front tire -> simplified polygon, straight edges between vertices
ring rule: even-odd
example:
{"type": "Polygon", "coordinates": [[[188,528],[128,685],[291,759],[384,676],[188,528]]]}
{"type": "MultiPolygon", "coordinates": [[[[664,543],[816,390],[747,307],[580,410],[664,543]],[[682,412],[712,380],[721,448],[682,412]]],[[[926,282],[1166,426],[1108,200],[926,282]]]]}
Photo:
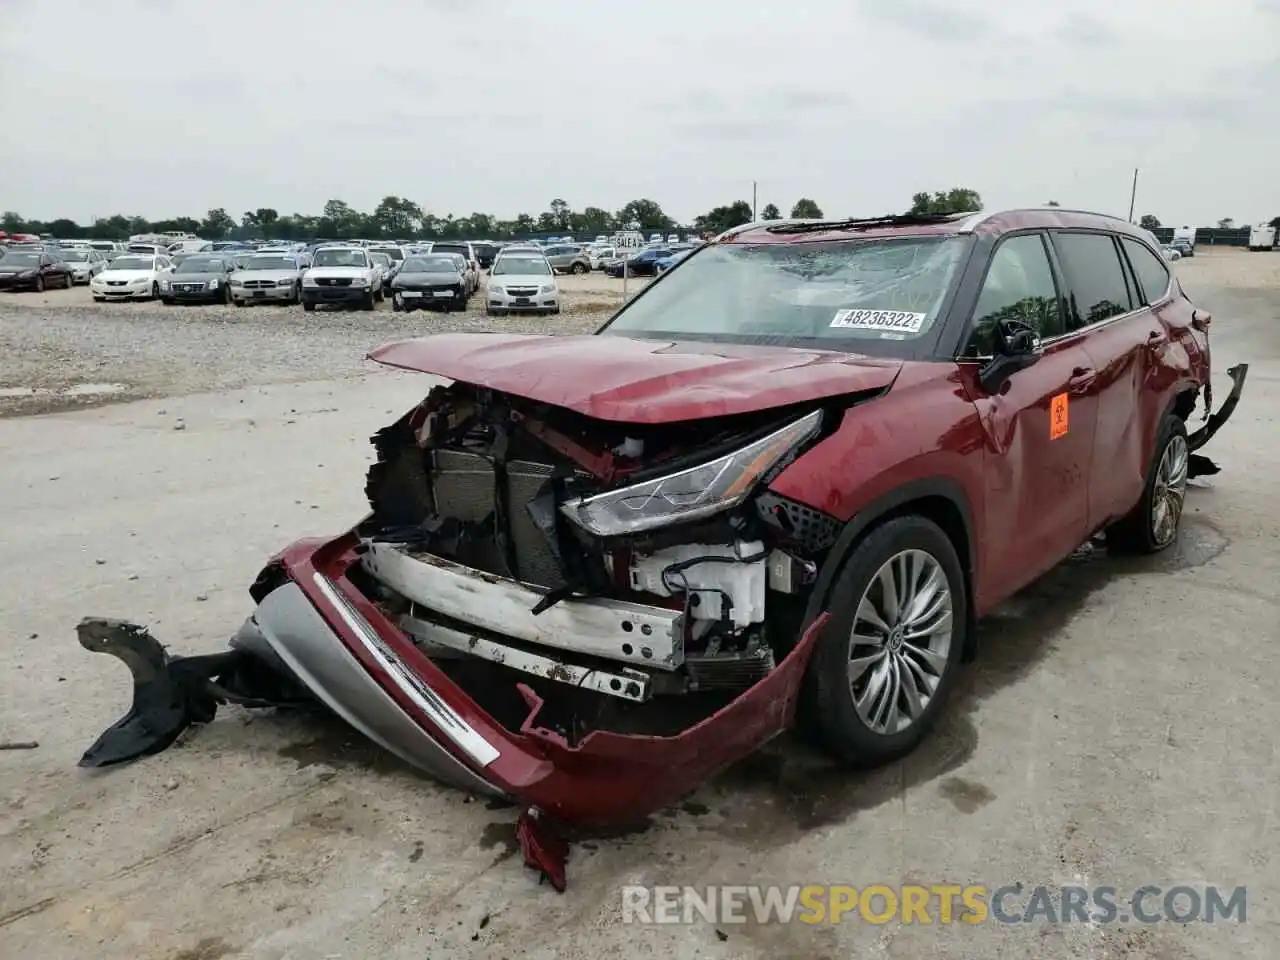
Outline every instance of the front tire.
{"type": "Polygon", "coordinates": [[[849,554],[832,590],[831,618],[818,640],[810,662],[805,690],[819,739],[825,748],[854,767],[873,767],[896,760],[913,751],[936,721],[958,673],[968,619],[968,586],[954,545],[942,529],[926,517],[909,515],[895,518],[872,530],[849,554]]]}
{"type": "Polygon", "coordinates": [[[34,292],[39,293],[43,293],[45,290],[45,282],[43,277],[37,276],[34,283],[34,292]]]}
{"type": "Polygon", "coordinates": [[[1106,530],[1107,548],[1118,553],[1135,554],[1155,553],[1164,550],[1176,541],[1185,500],[1185,494],[1189,471],[1189,453],[1185,423],[1178,417],[1171,413],[1166,415],[1161,427],[1140,500],[1128,514],[1106,530]]]}
{"type": "Polygon", "coordinates": [[[580,263],[576,263],[571,267],[571,272],[576,275],[582,275],[589,272],[589,268],[580,263]]]}
{"type": "Polygon", "coordinates": [[[303,301],[302,305],[305,312],[310,312],[314,311],[316,307],[315,303],[311,302],[303,301]]]}
{"type": "Polygon", "coordinates": [[[360,304],[360,309],[364,311],[373,311],[376,307],[376,295],[371,291],[366,294],[360,304]]]}
{"type": "Polygon", "coordinates": [[[158,283],[154,282],[151,289],[151,299],[155,300],[159,298],[159,288],[158,283]]]}

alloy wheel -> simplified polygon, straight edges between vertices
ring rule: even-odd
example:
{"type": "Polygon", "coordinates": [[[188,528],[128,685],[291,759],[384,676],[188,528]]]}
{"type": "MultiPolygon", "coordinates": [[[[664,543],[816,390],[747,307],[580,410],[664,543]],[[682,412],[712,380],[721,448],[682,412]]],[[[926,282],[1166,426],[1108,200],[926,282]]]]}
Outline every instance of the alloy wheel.
{"type": "Polygon", "coordinates": [[[897,553],[883,564],[864,590],[856,611],[849,644],[848,684],[857,714],[870,731],[887,736],[902,732],[924,714],[947,669],[955,630],[951,589],[945,572],[938,560],[925,550],[912,549],[897,553]]]}
{"type": "Polygon", "coordinates": [[[1158,466],[1151,501],[1151,531],[1153,540],[1158,547],[1167,546],[1176,536],[1183,507],[1188,476],[1189,458],[1186,438],[1176,433],[1166,445],[1158,466]]]}

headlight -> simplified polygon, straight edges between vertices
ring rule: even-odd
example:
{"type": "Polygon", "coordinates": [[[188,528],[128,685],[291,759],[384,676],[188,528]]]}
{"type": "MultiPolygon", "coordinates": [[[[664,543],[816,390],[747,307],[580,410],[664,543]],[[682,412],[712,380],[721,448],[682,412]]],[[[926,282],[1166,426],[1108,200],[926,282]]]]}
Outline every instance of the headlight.
{"type": "Polygon", "coordinates": [[[314,287],[318,286],[318,285],[315,279],[308,277],[304,275],[302,279],[302,286],[307,287],[314,287]]]}
{"type": "Polygon", "coordinates": [[[797,446],[815,434],[821,422],[822,411],[814,412],[727,456],[674,474],[563,504],[562,513],[596,536],[612,536],[634,533],[709,516],[735,506],[743,501],[763,476],[797,446]]]}
{"type": "Polygon", "coordinates": [[[292,278],[287,278],[285,279],[281,279],[276,282],[277,287],[288,287],[292,286],[296,281],[292,278]]]}
{"type": "Polygon", "coordinates": [[[166,280],[161,280],[159,285],[162,290],[168,290],[170,285],[170,281],[166,280]]]}
{"type": "Polygon", "coordinates": [[[367,278],[359,277],[361,278],[353,278],[351,282],[351,286],[360,287],[366,286],[370,283],[367,278]]]}
{"type": "Polygon", "coordinates": [[[540,294],[549,294],[554,293],[556,289],[555,285],[543,285],[540,289],[540,294]]]}
{"type": "Polygon", "coordinates": [[[491,295],[501,296],[504,292],[502,286],[494,284],[487,287],[487,292],[491,295]]]}
{"type": "Polygon", "coordinates": [[[215,278],[208,281],[207,288],[211,290],[219,288],[219,280],[215,278]]]}

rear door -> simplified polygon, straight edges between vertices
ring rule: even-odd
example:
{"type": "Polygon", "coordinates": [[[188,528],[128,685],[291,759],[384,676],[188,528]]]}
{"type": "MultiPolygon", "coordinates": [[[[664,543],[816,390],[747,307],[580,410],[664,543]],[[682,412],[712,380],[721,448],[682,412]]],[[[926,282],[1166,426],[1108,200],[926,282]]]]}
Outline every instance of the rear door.
{"type": "Polygon", "coordinates": [[[1091,494],[1090,533],[1127,512],[1141,496],[1149,457],[1148,444],[1154,441],[1138,400],[1151,367],[1150,353],[1168,343],[1168,335],[1150,310],[1144,307],[1142,295],[1129,269],[1117,235],[1098,232],[1055,231],[1052,240],[1071,292],[1069,322],[1080,330],[1095,376],[1099,408],[1094,466],[1089,479],[1091,494]]]}
{"type": "Polygon", "coordinates": [[[1047,570],[1084,542],[1089,514],[1088,478],[1092,469],[1097,408],[1089,358],[1081,344],[1082,334],[1069,328],[1065,297],[1043,232],[1013,234],[1001,240],[992,253],[971,320],[968,341],[960,358],[986,438],[984,557],[988,557],[981,593],[1006,596],[1047,570]],[[1040,334],[1044,355],[1033,365],[1016,373],[994,394],[984,393],[974,373],[991,357],[996,323],[1016,318],[1032,325],[1040,334]]]}

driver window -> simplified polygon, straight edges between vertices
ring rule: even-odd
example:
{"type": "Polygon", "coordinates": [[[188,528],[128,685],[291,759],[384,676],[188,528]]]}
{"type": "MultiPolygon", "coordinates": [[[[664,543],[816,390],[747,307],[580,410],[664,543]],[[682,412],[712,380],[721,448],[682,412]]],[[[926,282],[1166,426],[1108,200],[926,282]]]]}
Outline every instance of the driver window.
{"type": "Polygon", "coordinates": [[[997,323],[1006,320],[1020,320],[1032,326],[1043,341],[1065,333],[1061,304],[1042,237],[1039,233],[1010,237],[996,248],[975,308],[970,337],[962,357],[990,357],[993,353],[993,335],[997,323]]]}

